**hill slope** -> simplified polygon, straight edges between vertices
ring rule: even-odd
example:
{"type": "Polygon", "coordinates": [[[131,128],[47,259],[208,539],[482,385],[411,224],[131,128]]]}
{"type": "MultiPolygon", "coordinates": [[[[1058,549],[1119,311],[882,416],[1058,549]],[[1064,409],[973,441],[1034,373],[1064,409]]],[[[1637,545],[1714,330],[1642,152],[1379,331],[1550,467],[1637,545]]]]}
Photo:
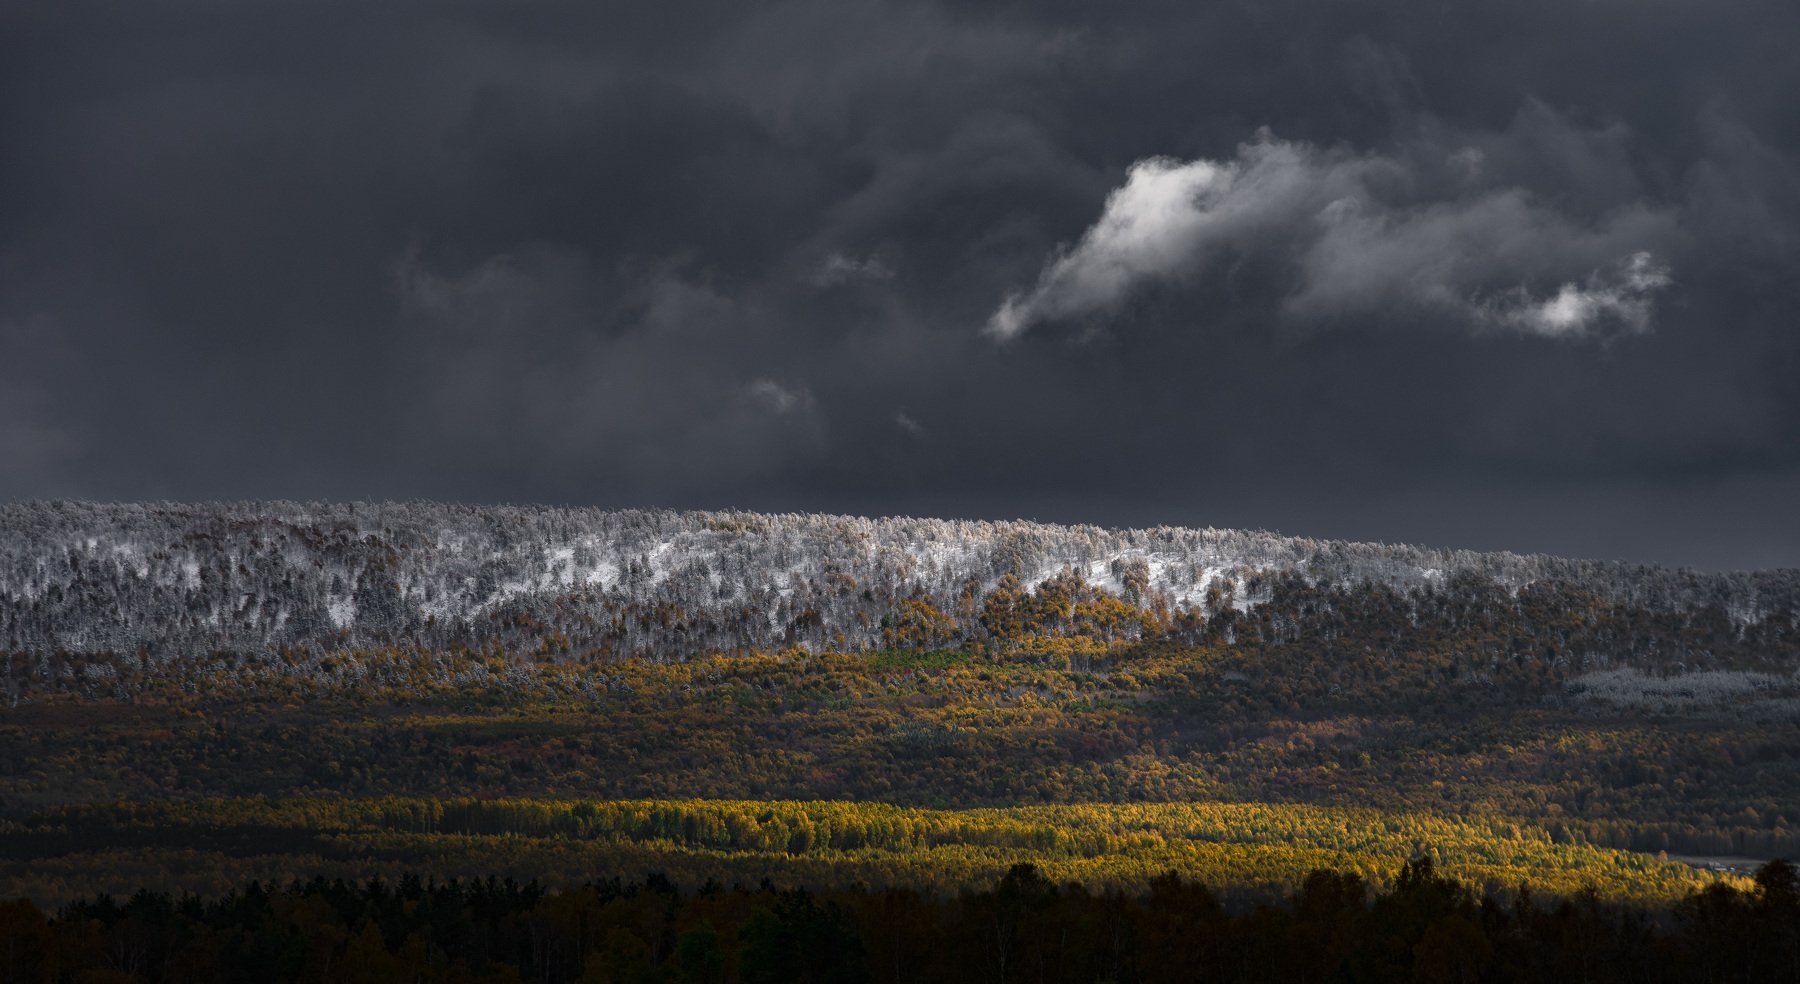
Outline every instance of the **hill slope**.
{"type": "MultiPolygon", "coordinates": [[[[285,646],[478,643],[527,618],[562,633],[575,650],[666,659],[713,651],[782,647],[860,649],[885,645],[884,626],[908,600],[924,600],[949,620],[933,641],[953,645],[982,635],[977,606],[1010,573],[1028,590],[1065,572],[1136,607],[1203,619],[1226,607],[1242,612],[1270,601],[1284,582],[1331,588],[1384,587],[1411,598],[1496,590],[1513,599],[1526,589],[1572,593],[1589,602],[1689,620],[1711,617],[1733,635],[1800,619],[1800,571],[1716,574],[1605,562],[1306,539],[1259,532],[1173,528],[1114,530],[1029,523],[777,515],[394,504],[110,505],[56,502],[0,506],[0,641],[17,653],[112,651],[161,658],[225,650],[251,654],[285,646]]],[[[1600,654],[1606,665],[1651,656],[1622,644],[1600,654]]]]}
{"type": "MultiPolygon", "coordinates": [[[[900,519],[395,505],[119,506],[51,503],[0,507],[0,826],[26,824],[9,878],[38,879],[64,847],[56,811],[73,805],[337,800],[808,800],[946,807],[1213,802],[1458,818],[1549,845],[1768,857],[1800,850],[1800,574],[1717,575],[1617,564],[1334,542],[1218,530],[1132,530],[900,519]]],[[[62,880],[77,893],[120,859],[96,855],[62,880]]],[[[154,863],[175,873],[190,846],[169,829],[146,840],[175,852],[154,863]]],[[[275,831],[274,855],[310,857],[312,836],[275,831]]],[[[254,840],[257,824],[202,822],[254,840]]],[[[1430,846],[1405,837],[1389,860],[1430,846]]]]}

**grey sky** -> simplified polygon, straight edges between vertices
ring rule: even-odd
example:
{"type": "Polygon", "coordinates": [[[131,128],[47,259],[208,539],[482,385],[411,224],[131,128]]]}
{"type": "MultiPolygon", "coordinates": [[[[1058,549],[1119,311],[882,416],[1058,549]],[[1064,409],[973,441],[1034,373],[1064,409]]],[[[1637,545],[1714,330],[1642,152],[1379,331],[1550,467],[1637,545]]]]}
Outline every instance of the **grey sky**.
{"type": "Polygon", "coordinates": [[[1800,564],[1800,87],[1800,10],[1787,0],[1535,0],[1455,4],[1304,0],[1245,3],[383,3],[18,1],[0,7],[0,498],[402,498],[768,509],[1259,527],[1293,533],[1735,567],[1800,564]]]}

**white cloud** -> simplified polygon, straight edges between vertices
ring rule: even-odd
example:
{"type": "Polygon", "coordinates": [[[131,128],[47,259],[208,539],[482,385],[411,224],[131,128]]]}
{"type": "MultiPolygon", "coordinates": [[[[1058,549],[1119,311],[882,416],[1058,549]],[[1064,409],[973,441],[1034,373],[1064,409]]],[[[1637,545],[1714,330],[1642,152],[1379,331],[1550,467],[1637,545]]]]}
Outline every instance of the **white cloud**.
{"type": "Polygon", "coordinates": [[[1653,295],[1672,283],[1668,270],[1645,246],[1670,234],[1669,214],[1631,206],[1588,221],[1559,212],[1518,187],[1470,187],[1482,173],[1480,152],[1430,155],[1439,174],[1407,158],[1355,153],[1276,139],[1264,130],[1229,161],[1150,159],[1134,164],[1078,244],[1051,257],[1031,289],[1012,294],[994,311],[983,330],[999,340],[1013,339],[1040,324],[1095,319],[1113,313],[1145,286],[1203,277],[1230,255],[1267,254],[1280,260],[1279,311],[1284,319],[1306,323],[1409,308],[1469,328],[1489,327],[1552,336],[1580,336],[1610,325],[1640,333],[1651,326],[1653,295]],[[1559,285],[1547,299],[1538,299],[1546,285],[1559,285]]]}
{"type": "Polygon", "coordinates": [[[1142,281],[1169,278],[1186,269],[1222,230],[1243,222],[1246,206],[1255,207],[1250,195],[1232,194],[1243,170],[1238,164],[1200,160],[1184,163],[1168,158],[1149,158],[1130,167],[1125,184],[1108,196],[1101,218],[1086,232],[1076,247],[1051,261],[1031,291],[1009,296],[988,322],[987,332],[1002,339],[1018,336],[1035,322],[1089,314],[1115,305],[1142,281]]]}
{"type": "Polygon", "coordinates": [[[813,286],[824,288],[855,280],[886,280],[894,277],[894,270],[879,257],[875,256],[859,259],[833,251],[810,274],[807,279],[813,286]]]}
{"type": "Polygon", "coordinates": [[[1668,268],[1656,262],[1650,253],[1641,251],[1628,257],[1616,270],[1590,275],[1585,284],[1565,283],[1548,299],[1536,300],[1521,291],[1505,302],[1489,307],[1489,319],[1500,325],[1550,337],[1570,337],[1590,334],[1609,321],[1637,334],[1649,329],[1652,311],[1652,295],[1673,283],[1668,268]]]}
{"type": "Polygon", "coordinates": [[[791,388],[765,377],[759,377],[745,387],[745,395],[753,401],[778,414],[786,414],[810,409],[814,402],[812,395],[805,388],[791,388]]]}
{"type": "Polygon", "coordinates": [[[896,425],[912,437],[916,439],[925,439],[928,435],[927,429],[918,421],[902,410],[896,412],[893,419],[896,425]]]}

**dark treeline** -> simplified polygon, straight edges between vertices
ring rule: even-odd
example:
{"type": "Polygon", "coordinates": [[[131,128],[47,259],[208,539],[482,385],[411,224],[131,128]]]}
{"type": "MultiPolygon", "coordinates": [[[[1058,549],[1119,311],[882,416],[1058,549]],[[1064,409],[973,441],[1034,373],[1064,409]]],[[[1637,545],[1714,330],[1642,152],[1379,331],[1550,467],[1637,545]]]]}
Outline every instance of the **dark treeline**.
{"type": "Polygon", "coordinates": [[[1166,874],[1138,894],[1098,893],[1048,882],[1030,865],[1017,865],[988,890],[946,897],[900,889],[828,891],[704,887],[687,893],[655,874],[638,885],[611,880],[560,893],[513,881],[427,882],[410,875],[396,884],[313,881],[273,890],[256,884],[213,901],[141,892],[123,904],[106,897],[74,904],[49,917],[25,900],[0,904],[0,979],[21,984],[60,982],[552,982],[1245,981],[1800,981],[1800,877],[1787,861],[1765,864],[1748,891],[1717,883],[1667,911],[1610,906],[1584,896],[1542,904],[1525,891],[1511,899],[1480,898],[1422,858],[1408,864],[1391,891],[1372,894],[1357,876],[1314,870],[1287,900],[1232,911],[1205,887],[1166,874]]]}

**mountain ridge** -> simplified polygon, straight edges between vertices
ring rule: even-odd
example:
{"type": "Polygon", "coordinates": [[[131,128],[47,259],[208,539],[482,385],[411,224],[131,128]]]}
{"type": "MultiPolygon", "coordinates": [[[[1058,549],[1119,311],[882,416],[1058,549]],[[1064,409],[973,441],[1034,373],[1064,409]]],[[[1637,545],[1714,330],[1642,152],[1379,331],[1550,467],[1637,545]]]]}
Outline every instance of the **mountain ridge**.
{"type": "Polygon", "coordinates": [[[0,640],[16,651],[256,650],[295,645],[375,644],[410,638],[430,645],[472,637],[498,611],[563,618],[577,611],[598,630],[622,635],[623,653],[678,644],[689,651],[783,646],[872,648],[882,643],[882,620],[909,598],[922,598],[952,617],[963,635],[974,626],[969,600],[989,593],[1009,574],[1027,591],[1063,574],[1138,606],[1206,618],[1225,606],[1244,612],[1266,602],[1280,577],[1342,588],[1379,585],[1409,595],[1444,591],[1472,578],[1515,595],[1534,584],[1575,588],[1606,602],[1657,612],[1719,611],[1738,628],[1800,616],[1800,570],[1715,573],[1627,562],[1319,539],[1266,532],[1169,526],[1124,529],[1044,523],[729,511],[613,510],[573,507],[350,502],[110,503],[56,501],[0,505],[0,640]],[[682,632],[634,631],[621,612],[679,607],[682,632]]]}

